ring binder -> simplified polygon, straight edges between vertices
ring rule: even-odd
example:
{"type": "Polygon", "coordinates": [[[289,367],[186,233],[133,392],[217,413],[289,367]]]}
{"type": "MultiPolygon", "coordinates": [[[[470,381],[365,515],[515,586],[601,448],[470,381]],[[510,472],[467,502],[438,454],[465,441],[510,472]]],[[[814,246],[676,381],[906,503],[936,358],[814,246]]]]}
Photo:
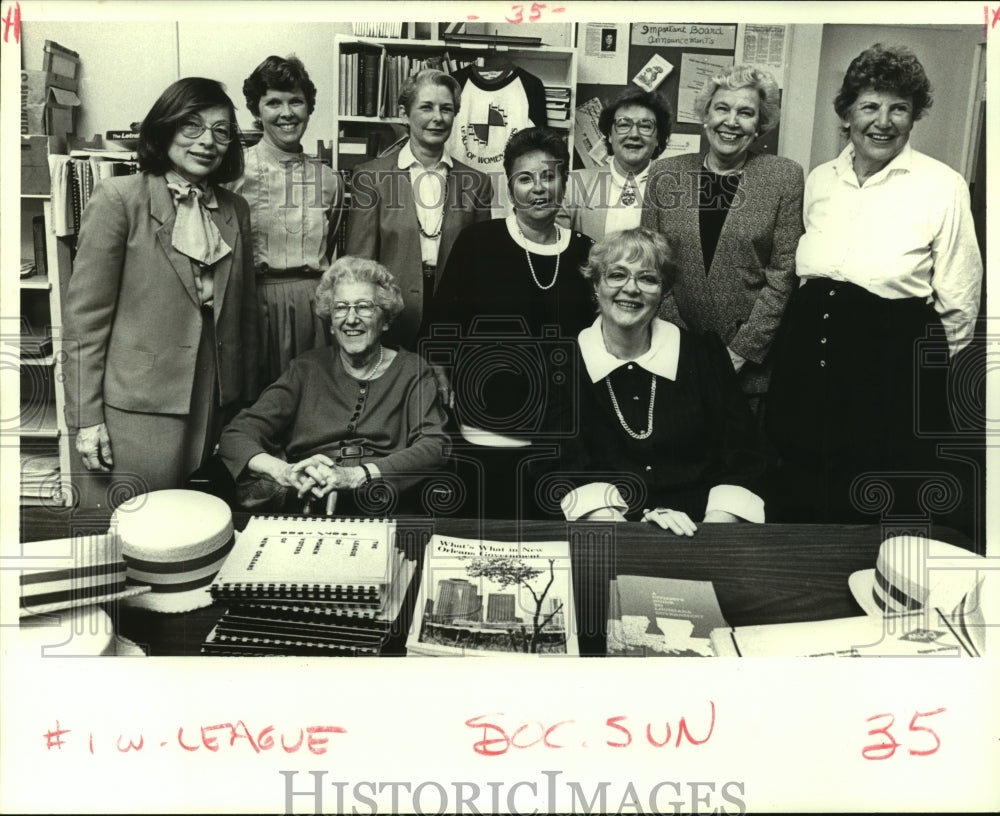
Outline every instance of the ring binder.
{"type": "Polygon", "coordinates": [[[377,655],[400,611],[416,565],[395,546],[396,521],[378,518],[320,518],[285,515],[253,515],[211,587],[212,597],[231,604],[201,647],[204,654],[252,655],[377,655]]]}

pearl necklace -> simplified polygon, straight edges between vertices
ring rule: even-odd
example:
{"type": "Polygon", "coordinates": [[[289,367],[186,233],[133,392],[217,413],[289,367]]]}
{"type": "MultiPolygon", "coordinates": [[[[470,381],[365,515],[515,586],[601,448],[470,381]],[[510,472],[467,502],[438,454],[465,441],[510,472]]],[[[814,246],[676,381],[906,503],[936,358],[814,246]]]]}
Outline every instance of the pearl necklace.
{"type": "MultiPolygon", "coordinates": [[[[543,291],[550,289],[554,286],[558,277],[561,253],[557,253],[556,257],[555,270],[551,282],[547,285],[542,285],[539,280],[533,266],[530,253],[525,246],[525,252],[530,272],[535,284],[543,291]]],[[[528,241],[519,225],[518,232],[521,238],[526,242],[528,241]]],[[[559,228],[556,224],[556,243],[558,244],[560,236],[559,228]]]]}
{"type": "Polygon", "coordinates": [[[367,382],[374,378],[383,361],[384,347],[380,345],[378,357],[373,367],[369,370],[367,375],[362,378],[360,378],[362,382],[367,382]]]}
{"type": "Polygon", "coordinates": [[[605,379],[615,413],[623,429],[633,438],[639,440],[647,439],[651,434],[653,430],[653,419],[656,389],[656,375],[651,376],[651,391],[647,419],[647,430],[641,433],[638,433],[632,430],[627,423],[621,411],[610,381],[610,376],[605,379]]]}
{"type": "Polygon", "coordinates": [[[727,169],[717,170],[712,167],[711,154],[706,154],[704,165],[707,170],[717,175],[734,175],[742,172],[748,158],[745,156],[738,167],[727,169]]]}

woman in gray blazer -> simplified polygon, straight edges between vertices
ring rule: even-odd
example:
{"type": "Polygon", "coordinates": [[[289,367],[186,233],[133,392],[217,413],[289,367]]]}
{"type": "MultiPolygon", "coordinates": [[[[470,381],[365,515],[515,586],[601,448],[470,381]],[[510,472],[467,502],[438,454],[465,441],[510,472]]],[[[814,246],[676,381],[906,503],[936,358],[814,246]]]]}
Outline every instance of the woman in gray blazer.
{"type": "Polygon", "coordinates": [[[87,470],[111,473],[111,485],[99,482],[106,495],[85,496],[85,502],[114,506],[137,493],[182,486],[213,450],[224,420],[241,404],[256,397],[257,317],[248,206],[242,198],[218,186],[243,174],[243,158],[233,104],[217,81],[189,76],[166,88],[140,126],[139,174],[109,179],[97,185],[81,221],[78,249],[66,295],[64,330],[67,423],[76,433],[76,447],[87,470]]]}
{"type": "Polygon", "coordinates": [[[451,157],[446,147],[461,100],[459,82],[441,70],[423,69],[404,83],[399,94],[399,113],[409,128],[409,139],[398,152],[362,164],[353,172],[351,207],[348,220],[346,254],[375,260],[385,265],[396,278],[402,290],[405,310],[389,332],[389,340],[412,350],[455,240],[467,225],[491,219],[492,184],[488,176],[451,157]]]}
{"type": "Polygon", "coordinates": [[[700,333],[710,331],[721,336],[753,410],[758,413],[768,385],[770,367],[769,352],[790,295],[796,285],[795,251],[802,232],[803,169],[792,160],[749,151],[756,140],[777,125],[780,114],[777,85],[769,73],[751,66],[737,65],[718,74],[707,81],[696,103],[708,144],[708,153],[680,155],[659,160],[650,169],[641,224],[665,234],[676,244],[678,271],[672,294],[665,297],[660,316],[700,333]]]}

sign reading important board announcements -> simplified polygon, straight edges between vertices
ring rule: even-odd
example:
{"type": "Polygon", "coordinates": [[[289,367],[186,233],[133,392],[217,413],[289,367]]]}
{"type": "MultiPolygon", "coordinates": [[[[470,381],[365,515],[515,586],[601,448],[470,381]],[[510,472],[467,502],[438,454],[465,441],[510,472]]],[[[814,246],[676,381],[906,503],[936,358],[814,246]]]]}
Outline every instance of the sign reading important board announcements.
{"type": "Polygon", "coordinates": [[[737,26],[717,24],[634,23],[631,28],[631,41],[633,45],[731,50],[735,48],[737,26]]]}

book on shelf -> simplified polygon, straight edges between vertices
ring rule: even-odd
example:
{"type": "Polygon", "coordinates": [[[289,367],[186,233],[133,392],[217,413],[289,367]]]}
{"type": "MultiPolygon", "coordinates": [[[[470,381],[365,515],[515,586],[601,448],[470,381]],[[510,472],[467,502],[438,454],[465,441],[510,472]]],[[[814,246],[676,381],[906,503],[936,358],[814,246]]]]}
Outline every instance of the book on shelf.
{"type": "Polygon", "coordinates": [[[408,655],[439,656],[579,655],[569,545],[567,541],[523,542],[502,542],[434,535],[425,550],[421,582],[413,620],[406,646],[408,655]]]}
{"type": "Polygon", "coordinates": [[[347,54],[342,51],[338,54],[338,116],[346,115],[346,96],[345,92],[346,84],[346,72],[347,54]]]}
{"type": "Polygon", "coordinates": [[[909,657],[916,656],[959,657],[971,654],[955,632],[952,624],[936,609],[924,613],[887,617],[864,616],[816,621],[715,629],[709,637],[718,656],[747,657],[909,657]]]}
{"type": "Polygon", "coordinates": [[[356,101],[357,71],[358,53],[352,53],[347,55],[346,107],[346,115],[357,115],[356,101]]]}
{"type": "Polygon", "coordinates": [[[610,587],[607,637],[607,655],[612,656],[714,656],[710,635],[713,630],[727,625],[711,582],[620,574],[610,587]]]}
{"type": "Polygon", "coordinates": [[[365,52],[361,56],[362,69],[361,94],[363,102],[361,115],[373,117],[378,116],[381,90],[379,69],[382,56],[380,53],[365,52]]]}
{"type": "Polygon", "coordinates": [[[384,47],[380,50],[378,63],[376,71],[376,86],[377,90],[375,104],[375,111],[373,115],[384,117],[389,116],[388,107],[389,101],[387,98],[387,80],[386,67],[388,58],[386,49],[384,47]]]}
{"type": "Polygon", "coordinates": [[[34,359],[48,357],[53,351],[52,337],[47,331],[43,332],[33,332],[22,332],[20,336],[20,353],[22,357],[34,359]]]}
{"type": "Polygon", "coordinates": [[[44,216],[37,215],[32,218],[32,234],[35,272],[45,278],[48,274],[47,252],[46,243],[46,228],[44,216]]]}
{"type": "Polygon", "coordinates": [[[59,477],[60,471],[59,456],[57,452],[41,452],[22,449],[20,455],[20,496],[22,500],[26,498],[51,502],[56,501],[61,489],[59,477]]]}

